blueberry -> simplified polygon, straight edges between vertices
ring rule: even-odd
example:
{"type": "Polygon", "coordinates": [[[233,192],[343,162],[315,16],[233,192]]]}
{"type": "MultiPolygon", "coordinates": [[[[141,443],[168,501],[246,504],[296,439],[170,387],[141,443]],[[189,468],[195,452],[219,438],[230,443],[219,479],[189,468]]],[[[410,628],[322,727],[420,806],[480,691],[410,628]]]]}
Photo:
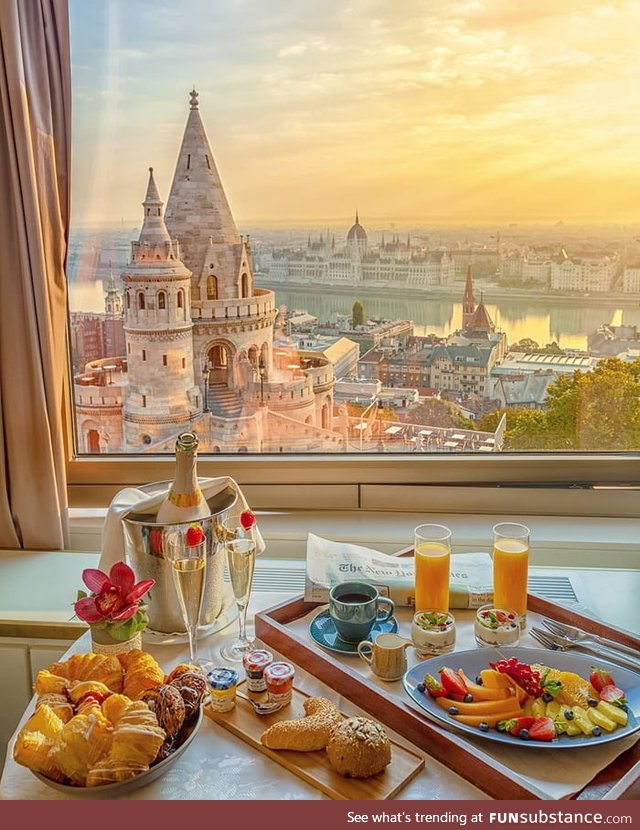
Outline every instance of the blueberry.
{"type": "Polygon", "coordinates": [[[455,706],[450,706],[448,709],[448,713],[451,715],[458,715],[459,711],[457,707],[455,706]]]}
{"type": "Polygon", "coordinates": [[[625,712],[628,712],[628,705],[626,704],[619,704],[620,708],[625,712]]]}
{"type": "Polygon", "coordinates": [[[601,737],[602,732],[601,728],[598,726],[594,726],[592,730],[591,731],[593,736],[597,737],[601,737]]]}
{"type": "Polygon", "coordinates": [[[590,707],[596,707],[598,704],[598,700],[592,698],[588,698],[587,702],[590,707]]]}
{"type": "Polygon", "coordinates": [[[543,701],[547,703],[552,701],[553,700],[553,696],[549,693],[548,692],[544,692],[542,696],[543,701]]]}
{"type": "Polygon", "coordinates": [[[489,731],[489,724],[485,722],[480,722],[479,727],[480,731],[485,732],[485,733],[489,731]]]}
{"type": "Polygon", "coordinates": [[[564,716],[567,721],[570,721],[574,719],[574,714],[572,710],[568,709],[563,712],[564,716]]]}
{"type": "Polygon", "coordinates": [[[417,691],[421,693],[423,693],[426,691],[426,687],[424,683],[421,683],[417,685],[417,691]]]}
{"type": "Polygon", "coordinates": [[[473,702],[473,698],[472,694],[468,693],[464,695],[463,702],[468,703],[469,703],[473,702]]]}
{"type": "Polygon", "coordinates": [[[479,675],[477,675],[475,679],[475,683],[478,685],[483,685],[483,680],[481,676],[479,675]]]}
{"type": "Polygon", "coordinates": [[[529,738],[529,731],[526,729],[521,729],[519,733],[519,737],[524,740],[528,740],[529,738]]]}
{"type": "Polygon", "coordinates": [[[510,628],[514,628],[513,629],[517,628],[517,624],[514,622],[515,623],[511,623],[510,628]]]}

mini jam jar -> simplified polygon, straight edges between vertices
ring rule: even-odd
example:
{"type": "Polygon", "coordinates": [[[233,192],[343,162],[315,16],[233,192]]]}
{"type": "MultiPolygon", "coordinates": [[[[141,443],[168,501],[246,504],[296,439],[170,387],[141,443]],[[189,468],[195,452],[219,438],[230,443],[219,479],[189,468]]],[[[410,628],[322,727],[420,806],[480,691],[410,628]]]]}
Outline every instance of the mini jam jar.
{"type": "Polygon", "coordinates": [[[415,613],[411,630],[411,639],[419,657],[444,654],[452,651],[455,645],[456,637],[456,628],[455,619],[452,613],[435,610],[428,610],[415,613]]]}
{"type": "Polygon", "coordinates": [[[274,662],[267,666],[264,671],[264,677],[270,702],[279,704],[283,706],[287,704],[291,701],[295,670],[292,664],[285,662],[274,662]]]}
{"type": "Polygon", "coordinates": [[[480,607],[477,611],[474,626],[475,639],[477,644],[482,647],[505,646],[517,646],[520,638],[519,616],[513,611],[509,609],[498,609],[488,604],[480,607]]]}
{"type": "Polygon", "coordinates": [[[235,707],[236,699],[236,692],[239,676],[238,672],[234,669],[226,667],[217,667],[208,672],[207,677],[210,689],[210,704],[213,711],[218,712],[226,712],[230,711],[235,707]]]}
{"type": "Polygon", "coordinates": [[[264,693],[267,689],[264,674],[266,667],[273,663],[273,654],[267,650],[263,649],[254,649],[245,653],[243,657],[243,664],[246,674],[247,689],[251,692],[256,693],[264,693]]]}

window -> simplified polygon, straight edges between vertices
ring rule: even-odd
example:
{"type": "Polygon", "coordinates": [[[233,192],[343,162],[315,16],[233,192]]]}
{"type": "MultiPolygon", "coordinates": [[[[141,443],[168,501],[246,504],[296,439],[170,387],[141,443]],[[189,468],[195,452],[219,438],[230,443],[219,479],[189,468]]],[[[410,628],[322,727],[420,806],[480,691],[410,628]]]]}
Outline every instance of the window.
{"type": "Polygon", "coordinates": [[[162,357],[163,365],[164,366],[166,367],[168,364],[168,359],[166,354],[165,353],[162,357]]]}
{"type": "MultiPolygon", "coordinates": [[[[605,41],[572,28],[572,48],[589,57],[580,91],[553,85],[543,112],[532,113],[513,89],[521,71],[506,58],[504,86],[477,70],[478,89],[469,90],[460,79],[486,55],[475,38],[466,39],[459,70],[448,65],[459,52],[444,9],[436,11],[443,39],[437,90],[430,101],[435,117],[426,143],[415,69],[393,51],[406,35],[418,66],[430,62],[430,47],[401,27],[390,0],[380,0],[389,25],[374,36],[369,27],[345,22],[338,12],[327,14],[325,38],[330,49],[340,50],[343,36],[352,44],[348,65],[326,98],[300,80],[318,77],[312,48],[293,54],[275,14],[263,16],[270,40],[279,45],[273,55],[253,49],[240,10],[228,0],[221,4],[240,51],[251,59],[241,73],[230,59],[224,68],[249,122],[278,124],[278,141],[266,141],[263,167],[245,163],[255,154],[250,128],[237,136],[219,115],[211,96],[185,90],[181,126],[166,127],[167,91],[157,70],[174,33],[155,23],[142,0],[133,0],[112,20],[107,3],[90,16],[82,0],[71,0],[75,129],[74,221],[69,252],[71,327],[93,314],[99,334],[88,357],[88,333],[74,336],[74,366],[140,356],[153,367],[175,347],[183,356],[147,386],[150,410],[171,373],[174,398],[166,407],[167,441],[190,420],[204,425],[205,453],[237,454],[241,445],[253,456],[313,454],[301,478],[327,465],[353,464],[379,486],[413,468],[416,481],[557,479],[596,481],[622,480],[640,445],[640,317],[637,273],[640,243],[607,226],[579,231],[572,218],[601,209],[589,181],[611,175],[616,200],[627,198],[611,171],[632,159],[619,91],[624,87],[624,62],[635,58],[631,45],[615,49],[616,66],[605,80],[588,74],[608,52],[605,41]],[[571,170],[572,182],[536,177],[535,170],[555,170],[562,150],[553,114],[561,110],[567,135],[583,136],[581,96],[591,90],[608,103],[609,162],[591,159],[596,170],[571,170]],[[144,98],[144,114],[109,88],[107,45],[86,36],[116,26],[124,56],[135,47],[135,32],[149,32],[143,60],[119,62],[119,89],[135,77],[144,98]],[[358,104],[357,116],[328,117],[334,101],[346,100],[365,67],[363,54],[382,49],[391,86],[371,77],[372,94],[358,104]],[[148,163],[154,163],[169,235],[180,242],[165,253],[143,226],[148,163]],[[116,286],[132,313],[108,330],[104,307],[109,261],[113,261],[116,286]],[[467,431],[465,450],[478,458],[438,457],[438,436],[451,429],[467,431]],[[101,158],[137,159],[149,155],[138,175],[128,164],[91,171],[101,158]],[[411,448],[411,458],[394,473],[379,472],[388,455],[411,448]],[[256,84],[278,76],[287,96],[255,95],[256,84]],[[380,409],[370,405],[404,384],[417,389],[418,400],[408,393],[380,409]],[[167,267],[175,269],[169,292],[158,292],[155,302],[159,311],[171,309],[170,319],[153,311],[156,286],[167,267]],[[214,217],[199,198],[203,182],[211,183],[221,215],[214,217]],[[408,437],[403,447],[388,444],[386,429],[402,420],[408,437]],[[180,152],[189,113],[196,110],[203,125],[180,152]],[[504,129],[495,126],[514,108],[515,141],[504,147],[504,129]],[[300,181],[323,179],[322,193],[309,205],[300,181]],[[360,209],[346,222],[343,192],[359,193],[360,209]],[[329,169],[311,138],[320,132],[336,163],[329,169]],[[303,106],[314,115],[295,128],[287,107],[303,106]],[[387,107],[397,115],[382,132],[376,128],[387,107]],[[446,228],[435,204],[454,205],[446,228]],[[127,270],[133,243],[138,246],[140,268],[127,270]],[[506,182],[523,181],[517,206],[506,182]],[[242,444],[232,438],[236,420],[247,430],[242,444]],[[481,99],[487,117],[471,118],[470,109],[481,99]],[[472,187],[458,178],[462,169],[478,177],[472,187]],[[486,157],[493,159],[485,180],[477,173],[486,157]],[[369,166],[358,164],[365,134],[369,166]],[[410,442],[422,432],[432,430],[434,441],[410,442]],[[96,77],[110,105],[96,101],[96,77]],[[246,266],[239,243],[248,230],[246,266]],[[215,402],[216,419],[203,403],[206,396],[215,402]],[[566,466],[553,461],[560,451],[567,456],[566,466]],[[276,427],[279,418],[291,428],[285,434],[276,427]],[[192,276],[183,279],[178,255],[192,276]],[[248,228],[244,217],[264,217],[248,228]],[[551,218],[534,226],[540,211],[551,218]]],[[[517,10],[513,21],[504,20],[505,36],[546,67],[546,46],[557,29],[544,21],[534,43],[524,39],[517,10]]],[[[99,428],[109,419],[110,453],[137,456],[149,445],[110,425],[117,415],[106,407],[94,415],[99,428]]],[[[201,27],[190,30],[197,78],[212,71],[210,50],[199,50],[214,14],[205,10],[201,27]]],[[[129,399],[125,360],[119,375],[122,419],[129,399]]],[[[200,17],[196,0],[182,0],[184,18],[200,17]]],[[[157,12],[171,12],[171,0],[157,0],[157,12]]],[[[473,22],[462,14],[461,31],[475,31],[473,22]]],[[[86,446],[76,412],[77,447],[86,446]]],[[[406,14],[421,15],[421,5],[410,1],[406,14]]],[[[74,377],[77,400],[82,380],[74,377]]]]}

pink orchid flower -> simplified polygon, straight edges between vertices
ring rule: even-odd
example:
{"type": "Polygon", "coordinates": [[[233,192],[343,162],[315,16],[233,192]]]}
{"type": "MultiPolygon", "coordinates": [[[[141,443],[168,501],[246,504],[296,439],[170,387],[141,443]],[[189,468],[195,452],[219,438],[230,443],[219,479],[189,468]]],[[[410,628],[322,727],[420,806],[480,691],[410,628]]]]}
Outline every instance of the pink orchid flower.
{"type": "Polygon", "coordinates": [[[146,580],[136,583],[134,571],[123,562],[118,562],[111,569],[108,575],[97,569],[85,569],[82,574],[82,579],[87,588],[92,592],[92,596],[80,599],[74,605],[76,615],[85,622],[94,623],[110,620],[122,622],[132,618],[138,610],[141,597],[155,584],[155,580],[146,580]]]}

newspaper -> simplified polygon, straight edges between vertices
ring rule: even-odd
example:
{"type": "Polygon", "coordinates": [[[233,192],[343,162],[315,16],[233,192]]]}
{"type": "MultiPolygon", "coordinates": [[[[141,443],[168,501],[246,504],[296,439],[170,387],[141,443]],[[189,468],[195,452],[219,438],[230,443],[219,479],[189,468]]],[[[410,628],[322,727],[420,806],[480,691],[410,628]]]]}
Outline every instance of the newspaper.
{"type": "MultiPolygon", "coordinates": [[[[307,543],[305,592],[305,602],[328,602],[329,592],[334,585],[348,581],[362,581],[375,585],[383,596],[390,597],[397,606],[414,606],[414,563],[412,557],[400,558],[356,545],[337,543],[309,533],[307,543]]],[[[492,601],[492,562],[488,553],[452,554],[450,573],[450,607],[455,609],[476,608],[492,601]]]]}

